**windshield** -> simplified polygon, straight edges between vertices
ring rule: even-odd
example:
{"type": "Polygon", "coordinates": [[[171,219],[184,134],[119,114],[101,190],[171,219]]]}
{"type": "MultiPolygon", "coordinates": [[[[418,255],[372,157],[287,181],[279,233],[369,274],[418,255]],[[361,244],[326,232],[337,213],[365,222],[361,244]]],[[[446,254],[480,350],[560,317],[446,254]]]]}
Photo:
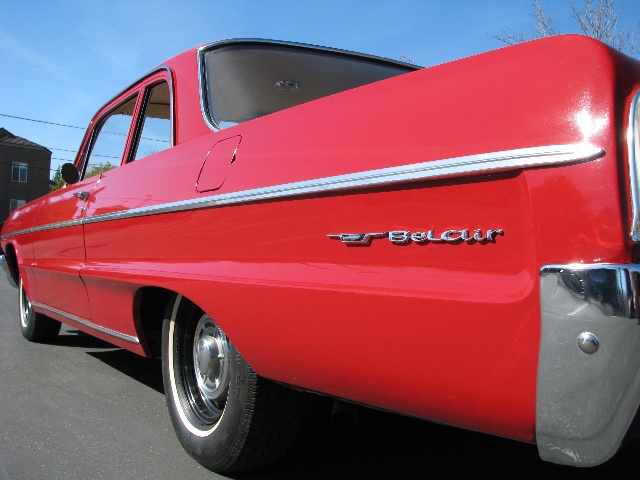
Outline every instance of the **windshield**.
{"type": "Polygon", "coordinates": [[[296,45],[239,43],[205,48],[201,51],[202,97],[204,115],[214,128],[223,128],[329,95],[412,71],[417,67],[376,57],[362,56],[345,52],[296,45]]]}

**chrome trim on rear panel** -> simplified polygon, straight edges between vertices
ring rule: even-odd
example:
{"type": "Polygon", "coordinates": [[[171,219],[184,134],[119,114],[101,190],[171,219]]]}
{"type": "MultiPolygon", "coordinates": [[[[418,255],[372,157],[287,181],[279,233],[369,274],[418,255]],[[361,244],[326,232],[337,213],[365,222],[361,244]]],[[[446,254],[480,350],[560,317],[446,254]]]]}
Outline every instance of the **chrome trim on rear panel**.
{"type": "Polygon", "coordinates": [[[606,462],[619,449],[640,405],[640,265],[581,264],[577,265],[550,265],[542,268],[540,278],[541,326],[536,397],[536,437],[541,459],[556,463],[578,466],[593,466],[606,462]]]}
{"type": "Polygon", "coordinates": [[[84,217],[84,219],[45,225],[5,235],[2,238],[38,231],[76,225],[80,223],[86,224],[198,209],[212,208],[307,195],[338,192],[377,187],[386,187],[404,183],[429,181],[471,175],[481,175],[507,172],[521,169],[565,165],[594,160],[603,156],[604,150],[589,144],[569,144],[527,148],[422,162],[413,164],[366,171],[283,184],[160,204],[111,213],[84,217]]]}
{"type": "Polygon", "coordinates": [[[630,235],[634,242],[640,242],[640,89],[634,96],[630,109],[627,136],[631,203],[632,209],[631,228],[630,235]]]}

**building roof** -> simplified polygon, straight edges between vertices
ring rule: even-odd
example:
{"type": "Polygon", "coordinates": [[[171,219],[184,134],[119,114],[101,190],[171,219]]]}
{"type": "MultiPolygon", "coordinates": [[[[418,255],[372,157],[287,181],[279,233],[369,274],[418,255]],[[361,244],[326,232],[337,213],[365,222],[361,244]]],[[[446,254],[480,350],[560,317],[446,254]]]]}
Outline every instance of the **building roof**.
{"type": "Polygon", "coordinates": [[[17,146],[25,147],[42,149],[47,151],[51,153],[47,148],[21,137],[16,136],[4,128],[0,127],[0,144],[7,144],[17,146]]]}

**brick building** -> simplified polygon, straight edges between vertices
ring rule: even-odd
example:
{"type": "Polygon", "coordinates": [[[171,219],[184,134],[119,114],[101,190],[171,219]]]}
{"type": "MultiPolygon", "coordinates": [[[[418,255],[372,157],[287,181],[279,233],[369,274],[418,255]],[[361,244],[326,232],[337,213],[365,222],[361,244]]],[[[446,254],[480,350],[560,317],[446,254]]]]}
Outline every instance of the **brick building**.
{"type": "Polygon", "coordinates": [[[0,128],[0,225],[5,221],[11,211],[20,206],[48,193],[50,184],[49,180],[51,157],[51,151],[44,147],[20,137],[15,136],[4,128],[0,128]]]}

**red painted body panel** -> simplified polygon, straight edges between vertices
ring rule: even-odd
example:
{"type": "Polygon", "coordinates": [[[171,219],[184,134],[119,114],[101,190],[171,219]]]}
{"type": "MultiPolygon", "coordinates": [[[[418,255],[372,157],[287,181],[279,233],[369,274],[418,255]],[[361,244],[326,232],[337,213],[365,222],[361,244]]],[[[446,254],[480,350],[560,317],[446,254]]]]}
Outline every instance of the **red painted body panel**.
{"type": "MultiPolygon", "coordinates": [[[[57,229],[40,231],[29,234],[34,246],[34,260],[30,267],[36,271],[38,294],[34,300],[89,320],[91,316],[86,289],[80,275],[80,271],[85,261],[83,226],[79,224],[57,229]]],[[[67,221],[80,220],[84,216],[86,202],[76,197],[73,193],[93,191],[98,178],[93,177],[51,194],[44,198],[36,220],[36,225],[44,225],[67,221]]]]}
{"type": "MultiPolygon", "coordinates": [[[[631,261],[623,132],[629,99],[638,87],[640,66],[598,43],[582,37],[568,36],[521,45],[396,77],[272,114],[214,133],[204,123],[199,105],[196,52],[188,52],[165,63],[174,78],[175,147],[104,173],[87,204],[86,218],[207,196],[421,162],[537,146],[589,143],[606,151],[602,158],[579,164],[360,189],[98,222],[11,238],[10,232],[29,227],[16,214],[1,232],[20,251],[37,241],[35,260],[24,262],[23,269],[36,269],[38,285],[50,275],[73,269],[87,292],[91,311],[75,314],[128,336],[142,336],[133,302],[142,287],[161,287],[187,296],[212,316],[259,374],[281,382],[383,408],[523,440],[534,441],[536,380],[540,327],[539,267],[557,263],[623,263],[631,261]],[[359,248],[327,237],[328,233],[401,231],[441,233],[451,229],[503,229],[494,243],[396,245],[382,238],[359,248]],[[224,159],[225,175],[204,163],[212,147],[233,137],[243,138],[232,163],[224,159]],[[76,242],[76,229],[84,229],[84,253],[76,242]]],[[[58,197],[49,197],[38,215],[37,225],[51,223],[53,204],[58,197]]],[[[142,347],[111,339],[115,343],[143,354],[142,347]]],[[[52,296],[61,292],[51,283],[43,284],[52,296]]],[[[79,307],[78,292],[70,302],[79,307]]]]}

